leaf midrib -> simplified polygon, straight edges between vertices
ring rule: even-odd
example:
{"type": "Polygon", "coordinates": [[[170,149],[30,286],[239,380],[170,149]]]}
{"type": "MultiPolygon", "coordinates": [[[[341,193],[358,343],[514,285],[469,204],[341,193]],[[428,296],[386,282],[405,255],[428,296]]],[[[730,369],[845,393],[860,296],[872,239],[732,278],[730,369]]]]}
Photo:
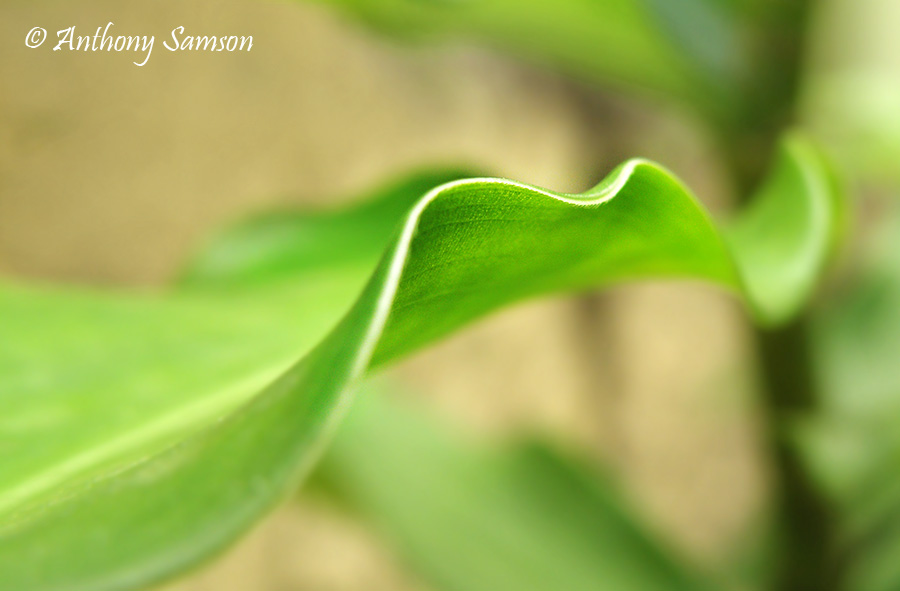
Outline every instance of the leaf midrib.
{"type": "Polygon", "coordinates": [[[151,421],[109,440],[101,445],[93,446],[25,479],[18,485],[5,489],[0,496],[0,515],[12,514],[26,502],[33,502],[47,492],[72,479],[89,473],[92,466],[106,465],[118,458],[136,457],[136,463],[154,455],[163,448],[177,440],[176,435],[191,430],[199,430],[238,407],[288,369],[298,357],[294,354],[284,360],[273,364],[248,376],[242,380],[195,399],[189,404],[175,407],[151,421]],[[140,449],[146,450],[138,456],[135,451],[140,449]]]}

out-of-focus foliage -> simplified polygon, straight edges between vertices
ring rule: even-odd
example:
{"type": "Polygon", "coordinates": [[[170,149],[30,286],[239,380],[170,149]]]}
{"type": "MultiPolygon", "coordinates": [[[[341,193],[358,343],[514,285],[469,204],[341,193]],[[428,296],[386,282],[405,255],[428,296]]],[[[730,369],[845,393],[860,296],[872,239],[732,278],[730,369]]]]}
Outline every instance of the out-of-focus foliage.
{"type": "Polygon", "coordinates": [[[831,0],[819,18],[819,36],[815,41],[816,54],[803,97],[804,117],[860,191],[857,242],[852,268],[846,271],[845,284],[815,313],[816,325],[811,338],[816,350],[816,367],[822,394],[822,413],[804,418],[795,432],[813,473],[833,500],[842,537],[839,551],[847,565],[847,588],[854,591],[887,591],[900,588],[900,482],[896,468],[900,459],[900,366],[900,227],[900,61],[900,42],[895,32],[900,16],[900,5],[890,0],[831,0]]]}
{"type": "Polygon", "coordinates": [[[821,361],[819,365],[824,391],[826,410],[844,418],[876,417],[892,406],[900,410],[900,372],[896,366],[897,354],[900,350],[900,286],[900,216],[895,210],[886,216],[887,224],[880,228],[863,255],[868,258],[855,272],[857,276],[852,290],[836,298],[822,315],[816,341],[821,361]]]}
{"type": "Polygon", "coordinates": [[[816,125],[822,135],[828,137],[842,161],[847,162],[851,170],[889,178],[900,179],[900,113],[900,66],[895,73],[857,71],[832,74],[817,82],[810,93],[812,105],[817,119],[816,125]]]}
{"type": "Polygon", "coordinates": [[[888,591],[900,585],[900,570],[896,558],[900,542],[900,481],[896,469],[900,456],[900,370],[897,365],[900,354],[900,218],[895,210],[886,217],[887,222],[873,240],[868,241],[865,264],[860,268],[852,289],[838,297],[819,313],[815,336],[820,383],[823,388],[823,409],[821,415],[806,418],[798,427],[798,441],[803,447],[814,473],[840,509],[844,539],[842,548],[850,562],[850,589],[865,591],[888,591]]]}
{"type": "Polygon", "coordinates": [[[338,494],[383,529],[401,549],[402,554],[438,589],[450,591],[618,591],[623,590],[698,591],[714,587],[690,570],[641,529],[611,482],[549,447],[535,443],[498,447],[480,446],[448,429],[429,416],[388,400],[375,388],[366,388],[320,465],[322,474],[338,494]]]}
{"type": "Polygon", "coordinates": [[[534,0],[326,0],[379,28],[404,38],[454,38],[482,43],[555,66],[579,77],[651,90],[675,98],[692,107],[716,112],[738,106],[737,90],[746,74],[749,58],[748,33],[744,28],[753,3],[707,0],[560,0],[553,3],[534,0]]]}
{"type": "MultiPolygon", "coordinates": [[[[299,482],[350,402],[350,388],[367,369],[405,354],[504,304],[539,294],[650,277],[684,277],[708,280],[743,293],[761,321],[782,321],[802,305],[823,265],[837,223],[826,169],[801,139],[788,140],[769,187],[732,242],[737,248],[752,247],[769,254],[761,258],[731,251],[703,208],[670,173],[646,161],[629,161],[593,190],[581,195],[562,195],[499,179],[472,179],[442,185],[421,198],[401,220],[366,286],[361,287],[372,267],[361,263],[334,266],[323,278],[311,273],[222,296],[201,290],[164,297],[132,297],[3,285],[1,301],[6,339],[0,353],[4,405],[16,404],[3,418],[5,448],[35,449],[32,463],[4,459],[0,497],[0,587],[16,589],[121,589],[144,585],[184,569],[228,543],[299,482]],[[758,263],[769,257],[782,264],[766,268],[779,277],[779,289],[758,263]],[[766,242],[788,249],[776,258],[766,242]],[[796,292],[780,289],[789,280],[796,292]],[[291,359],[301,359],[279,376],[291,359]]],[[[351,213],[318,218],[335,233],[354,230],[351,213]]],[[[260,235],[244,226],[235,239],[258,253],[260,235]]],[[[313,268],[309,258],[293,251],[282,260],[313,268]]],[[[260,260],[247,255],[248,269],[230,269],[246,279],[260,260]]],[[[193,277],[205,275],[203,260],[194,265],[193,277]]],[[[389,190],[381,198],[412,200],[389,190]]],[[[216,270],[221,271],[221,258],[210,254],[216,270]]]]}
{"type": "Polygon", "coordinates": [[[823,12],[818,19],[819,36],[813,39],[816,58],[811,69],[803,95],[803,117],[828,146],[845,168],[846,173],[856,178],[900,184],[900,56],[900,40],[896,34],[897,25],[900,21],[900,4],[892,0],[832,0],[823,5],[823,12]]]}
{"type": "Polygon", "coordinates": [[[797,137],[784,142],[777,162],[743,214],[731,228],[727,236],[737,260],[750,302],[755,302],[760,317],[772,324],[786,321],[802,307],[815,287],[816,277],[822,273],[843,231],[844,225],[843,200],[827,167],[814,147],[797,137]]]}

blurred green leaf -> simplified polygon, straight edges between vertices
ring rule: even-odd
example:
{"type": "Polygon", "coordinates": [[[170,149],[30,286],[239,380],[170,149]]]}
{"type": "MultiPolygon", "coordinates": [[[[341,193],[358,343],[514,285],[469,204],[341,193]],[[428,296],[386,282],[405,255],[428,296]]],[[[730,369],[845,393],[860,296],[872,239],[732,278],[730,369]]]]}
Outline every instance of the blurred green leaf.
{"type": "Polygon", "coordinates": [[[828,412],[838,416],[869,418],[881,416],[886,411],[896,412],[900,407],[900,372],[896,364],[900,350],[900,209],[894,212],[886,211],[879,223],[875,224],[868,237],[869,248],[857,270],[853,287],[831,300],[818,316],[815,339],[819,361],[818,366],[828,412]]]}
{"type": "Polygon", "coordinates": [[[739,77],[748,66],[744,63],[746,48],[742,46],[741,22],[735,6],[715,0],[642,0],[645,7],[653,16],[658,30],[667,37],[696,68],[707,76],[720,80],[727,80],[732,87],[736,87],[739,77]]]}
{"type": "Polygon", "coordinates": [[[559,0],[553,3],[533,0],[319,0],[333,5],[379,28],[402,38],[449,38],[482,43],[551,65],[582,78],[650,90],[681,100],[692,107],[719,112],[738,100],[737,83],[745,68],[746,50],[734,6],[707,0],[559,0]]]}
{"type": "Polygon", "coordinates": [[[810,36],[810,61],[802,95],[802,113],[808,127],[814,131],[845,168],[848,176],[900,186],[900,59],[900,43],[896,31],[900,25],[900,4],[892,0],[832,0],[821,5],[810,36]]]}
{"type": "Polygon", "coordinates": [[[610,481],[548,447],[537,443],[500,447],[479,445],[424,414],[390,401],[368,386],[320,464],[320,474],[337,494],[382,529],[400,547],[405,558],[436,588],[448,591],[653,591],[699,590],[711,587],[644,531],[610,481]]]}
{"type": "Polygon", "coordinates": [[[743,286],[763,322],[778,323],[785,321],[799,310],[808,299],[844,232],[844,213],[843,199],[835,183],[830,170],[814,147],[796,135],[783,142],[779,156],[774,166],[743,214],[730,228],[727,235],[743,278],[743,286]]]}
{"type": "Polygon", "coordinates": [[[806,93],[805,109],[818,136],[825,139],[838,160],[854,175],[879,179],[896,184],[900,181],[900,112],[900,68],[888,72],[859,68],[850,72],[834,73],[813,78],[806,93]]]}
{"type": "Polygon", "coordinates": [[[813,473],[830,493],[841,513],[843,548],[849,564],[849,589],[864,591],[888,591],[900,587],[900,568],[896,558],[900,543],[900,474],[896,469],[900,461],[900,369],[896,366],[900,355],[900,232],[900,210],[884,216],[875,226],[879,230],[868,237],[864,263],[854,270],[860,275],[853,286],[818,311],[814,342],[817,346],[817,366],[824,396],[822,415],[806,419],[799,427],[797,435],[813,473]]]}
{"type": "Polygon", "coordinates": [[[818,378],[823,394],[822,416],[806,418],[797,434],[813,473],[831,494],[841,518],[843,559],[848,573],[846,588],[852,591],[891,591],[900,587],[900,489],[900,367],[900,237],[900,184],[900,70],[898,37],[894,33],[900,21],[900,4],[887,0],[837,0],[823,5],[811,50],[812,60],[803,97],[804,118],[862,190],[857,254],[842,290],[817,311],[812,343],[816,346],[818,378]]]}
{"type": "MultiPolygon", "coordinates": [[[[370,267],[359,252],[318,277],[303,272],[293,280],[270,281],[255,289],[197,290],[177,296],[141,298],[10,286],[0,286],[3,343],[0,347],[0,396],[5,410],[0,437],[0,589],[125,589],[148,584],[187,568],[225,546],[298,483],[319,454],[351,400],[351,389],[367,370],[412,351],[501,306],[527,297],[650,277],[703,279],[743,294],[760,322],[781,322],[797,311],[811,292],[829,252],[837,222],[826,170],[807,143],[794,136],[786,142],[770,182],[731,240],[733,252],[701,206],[671,174],[646,160],[627,161],[595,189],[580,195],[563,195],[500,179],[466,179],[438,186],[419,200],[401,219],[372,275],[361,289],[370,267]],[[37,462],[20,456],[33,447],[37,462]],[[335,328],[322,334],[349,307],[335,328]],[[282,374],[289,359],[301,359],[282,374]]],[[[204,269],[222,269],[221,257],[213,253],[193,266],[195,278],[204,269]]],[[[255,249],[259,243],[246,226],[237,235],[255,249]]],[[[259,268],[260,260],[250,255],[248,267],[259,268]]],[[[308,259],[295,252],[282,261],[308,259]]]]}

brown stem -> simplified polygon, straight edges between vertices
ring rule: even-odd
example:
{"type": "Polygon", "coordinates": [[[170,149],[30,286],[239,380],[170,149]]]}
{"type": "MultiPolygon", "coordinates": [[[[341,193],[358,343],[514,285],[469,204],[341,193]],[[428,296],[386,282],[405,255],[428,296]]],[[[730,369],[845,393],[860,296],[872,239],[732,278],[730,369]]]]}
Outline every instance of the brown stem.
{"type": "MultiPolygon", "coordinates": [[[[757,340],[765,390],[766,412],[772,435],[771,443],[776,479],[777,524],[782,534],[778,568],[774,584],[775,591],[838,591],[842,586],[840,568],[834,560],[836,529],[835,515],[809,475],[797,449],[785,436],[784,430],[789,420],[799,415],[810,415],[818,410],[819,398],[813,374],[809,343],[808,317],[801,317],[788,325],[774,330],[758,329],[757,340]]],[[[773,5],[774,9],[757,23],[760,43],[757,61],[760,67],[748,86],[746,105],[742,116],[720,130],[721,144],[739,196],[745,201],[761,181],[766,167],[772,158],[779,135],[791,123],[798,95],[811,0],[787,0],[773,5]]]]}
{"type": "Polygon", "coordinates": [[[774,330],[758,330],[759,355],[764,375],[766,398],[772,436],[771,444],[778,480],[776,486],[777,522],[781,528],[782,542],[775,589],[779,591],[834,591],[842,588],[841,573],[835,558],[835,514],[810,478],[795,445],[785,437],[784,427],[787,421],[799,415],[813,412],[818,404],[818,395],[812,369],[806,318],[800,318],[787,326],[774,330]]]}

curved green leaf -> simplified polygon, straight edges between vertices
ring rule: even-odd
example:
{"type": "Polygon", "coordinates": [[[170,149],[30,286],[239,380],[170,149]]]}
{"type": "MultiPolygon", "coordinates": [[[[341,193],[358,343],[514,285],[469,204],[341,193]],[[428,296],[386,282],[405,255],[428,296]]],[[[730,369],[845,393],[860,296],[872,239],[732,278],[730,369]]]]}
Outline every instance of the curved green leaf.
{"type": "Polygon", "coordinates": [[[728,238],[742,274],[747,297],[765,323],[776,324],[786,321],[800,309],[808,298],[844,232],[844,206],[835,180],[817,149],[809,143],[794,137],[783,143],[782,154],[745,212],[728,231],[728,238]]]}
{"type": "Polygon", "coordinates": [[[340,211],[315,213],[292,211],[271,212],[250,218],[230,228],[201,249],[201,255],[191,262],[182,274],[180,286],[222,289],[256,285],[286,277],[295,278],[317,271],[333,271],[335,267],[353,266],[374,268],[378,258],[382,254],[399,222],[423,195],[436,186],[471,175],[462,171],[418,172],[396,183],[392,183],[368,196],[361,203],[340,211]]]}
{"type": "Polygon", "coordinates": [[[0,589],[128,589],[172,575],[225,546],[296,485],[314,461],[351,400],[351,387],[369,368],[391,361],[504,304],[553,291],[579,289],[648,277],[677,277],[707,280],[743,294],[761,322],[784,321],[808,296],[826,257],[836,222],[824,168],[802,139],[788,140],[760,210],[771,218],[742,225],[731,242],[738,248],[764,248],[768,241],[791,250],[765,257],[733,252],[701,206],[671,174],[646,160],[628,161],[599,186],[581,195],[563,195],[501,179],[465,179],[441,185],[422,197],[404,218],[361,294],[333,330],[260,393],[260,385],[283,370],[285,359],[300,357],[321,325],[333,319],[363,275],[345,269],[330,279],[332,292],[320,291],[313,279],[218,297],[198,294],[165,300],[137,300],[12,288],[0,289],[5,332],[0,353],[0,401],[15,406],[0,437],[3,483],[0,489],[0,589]],[[67,438],[110,406],[126,417],[113,425],[100,421],[77,437],[67,438]],[[14,458],[33,444],[44,450],[37,468],[14,458]],[[325,315],[290,302],[295,289],[322,305],[325,315]],[[156,395],[167,401],[162,412],[145,412],[156,395]],[[811,257],[811,245],[822,245],[822,251],[811,257]]]}

